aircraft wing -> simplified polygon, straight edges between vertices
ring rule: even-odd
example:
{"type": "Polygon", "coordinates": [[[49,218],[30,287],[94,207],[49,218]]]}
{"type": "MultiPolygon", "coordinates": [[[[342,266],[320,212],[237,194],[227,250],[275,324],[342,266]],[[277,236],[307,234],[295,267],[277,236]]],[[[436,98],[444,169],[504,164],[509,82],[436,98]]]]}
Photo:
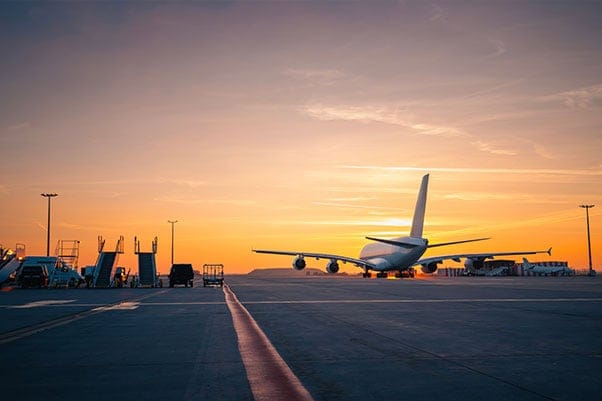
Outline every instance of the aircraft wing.
{"type": "Polygon", "coordinates": [[[359,267],[367,267],[371,269],[375,267],[373,264],[361,259],[358,259],[345,256],[329,254],[320,253],[304,252],[290,251],[268,250],[263,250],[253,249],[252,251],[256,253],[272,254],[281,255],[286,255],[300,257],[315,258],[316,260],[323,259],[334,260],[341,261],[345,263],[351,263],[359,267]]]}
{"type": "Polygon", "coordinates": [[[414,265],[426,265],[434,263],[440,263],[446,260],[452,260],[458,262],[462,259],[473,259],[480,260],[493,259],[497,256],[527,255],[532,254],[546,253],[551,256],[551,248],[547,249],[548,250],[534,251],[501,252],[483,253],[470,253],[462,254],[446,255],[434,257],[430,257],[421,259],[414,263],[414,265]]]}

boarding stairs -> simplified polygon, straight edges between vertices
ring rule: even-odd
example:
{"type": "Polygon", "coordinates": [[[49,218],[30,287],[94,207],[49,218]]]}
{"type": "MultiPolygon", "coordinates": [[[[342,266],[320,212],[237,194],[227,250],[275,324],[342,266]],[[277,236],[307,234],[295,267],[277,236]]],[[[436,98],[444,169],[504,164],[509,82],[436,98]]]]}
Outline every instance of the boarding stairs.
{"type": "Polygon", "coordinates": [[[121,236],[116,245],[115,251],[104,251],[105,240],[99,237],[99,254],[94,272],[93,283],[93,287],[98,288],[107,288],[111,286],[111,282],[113,275],[113,270],[117,263],[119,254],[123,254],[123,236],[121,236]]]}
{"type": "Polygon", "coordinates": [[[157,277],[155,256],[157,249],[157,237],[154,238],[152,245],[152,252],[140,252],[140,241],[135,237],[135,252],[138,256],[138,276],[139,274],[138,286],[149,287],[155,287],[157,284],[157,277]]]}
{"type": "Polygon", "coordinates": [[[155,254],[147,252],[138,254],[139,272],[139,286],[147,286],[154,287],[156,278],[156,271],[155,254]]]}
{"type": "Polygon", "coordinates": [[[4,282],[8,281],[12,273],[16,271],[20,267],[21,263],[19,259],[15,257],[11,257],[10,259],[5,262],[0,270],[0,287],[4,282]]]}
{"type": "Polygon", "coordinates": [[[79,248],[80,240],[59,240],[55,250],[55,254],[59,260],[68,265],[77,271],[78,270],[79,248]]]}

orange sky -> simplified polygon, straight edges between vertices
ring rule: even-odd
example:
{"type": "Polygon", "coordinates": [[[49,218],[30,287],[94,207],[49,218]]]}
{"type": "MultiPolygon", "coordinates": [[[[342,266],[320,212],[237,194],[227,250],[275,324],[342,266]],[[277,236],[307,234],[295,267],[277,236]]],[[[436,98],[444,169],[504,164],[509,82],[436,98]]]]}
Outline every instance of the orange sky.
{"type": "MultiPolygon", "coordinates": [[[[7,60],[0,67],[0,163],[3,172],[0,182],[0,244],[26,243],[28,255],[46,252],[46,201],[39,193],[57,192],[52,202],[52,250],[59,238],[81,240],[80,266],[95,263],[98,234],[111,246],[121,234],[127,238],[121,264],[136,268],[132,239],[138,235],[147,251],[155,234],[159,237],[158,267],[166,273],[170,258],[171,220],[176,220],[176,262],[224,263],[228,272],[246,272],[256,267],[290,266],[291,258],[251,254],[252,247],[358,255],[367,235],[389,237],[407,234],[421,175],[431,173],[425,233],[432,243],[491,235],[492,241],[429,250],[428,254],[543,249],[553,246],[553,260],[568,260],[573,268],[587,267],[585,213],[580,203],[598,204],[590,213],[594,267],[600,266],[602,112],[601,4],[568,2],[504,4],[372,3],[236,3],[111,3],[79,4],[9,3],[0,5],[0,42],[7,60]]],[[[310,266],[323,268],[324,262],[309,261],[310,266]]]]}

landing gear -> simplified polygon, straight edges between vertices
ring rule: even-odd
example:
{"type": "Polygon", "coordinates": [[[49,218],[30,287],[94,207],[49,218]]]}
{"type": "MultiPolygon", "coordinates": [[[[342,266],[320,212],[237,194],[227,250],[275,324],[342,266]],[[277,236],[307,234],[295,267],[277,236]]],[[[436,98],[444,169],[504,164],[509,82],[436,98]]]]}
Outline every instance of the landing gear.
{"type": "Polygon", "coordinates": [[[376,277],[379,278],[387,278],[388,276],[387,272],[380,272],[376,274],[376,277]]]}

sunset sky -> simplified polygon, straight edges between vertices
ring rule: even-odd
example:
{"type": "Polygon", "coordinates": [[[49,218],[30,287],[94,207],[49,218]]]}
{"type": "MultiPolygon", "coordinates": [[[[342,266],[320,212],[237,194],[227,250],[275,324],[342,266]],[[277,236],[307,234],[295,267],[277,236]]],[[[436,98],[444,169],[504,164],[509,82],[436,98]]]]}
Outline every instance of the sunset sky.
{"type": "MultiPolygon", "coordinates": [[[[26,243],[28,255],[45,255],[47,203],[40,192],[59,193],[52,201],[51,249],[59,239],[81,240],[80,266],[95,263],[98,234],[112,247],[122,234],[126,240],[120,263],[135,270],[134,235],[142,240],[142,250],[150,251],[153,236],[159,237],[158,269],[167,273],[170,261],[171,220],[175,220],[175,262],[225,263],[227,273],[246,272],[258,267],[290,266],[292,258],[252,254],[251,248],[300,250],[358,256],[366,235],[389,237],[407,235],[421,175],[431,173],[424,234],[433,242],[492,236],[490,241],[429,250],[426,256],[463,252],[535,250],[553,248],[552,258],[545,255],[533,259],[568,260],[571,267],[584,268],[588,264],[584,203],[597,204],[590,212],[594,268],[602,268],[602,2],[459,2],[308,2],[85,2],[72,3],[0,2],[0,214],[0,244],[26,243]]],[[[324,269],[324,261],[308,261],[310,266],[324,269]]],[[[342,271],[359,272],[354,266],[342,266],[342,271]]]]}

